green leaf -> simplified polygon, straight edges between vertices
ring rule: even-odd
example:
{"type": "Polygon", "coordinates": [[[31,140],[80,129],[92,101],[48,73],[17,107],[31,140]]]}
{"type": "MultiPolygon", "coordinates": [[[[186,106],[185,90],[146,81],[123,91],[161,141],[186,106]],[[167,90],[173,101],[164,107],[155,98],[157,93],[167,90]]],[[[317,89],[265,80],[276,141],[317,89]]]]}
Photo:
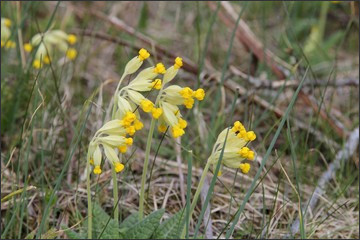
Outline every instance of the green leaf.
{"type": "Polygon", "coordinates": [[[55,239],[53,238],[57,237],[58,233],[56,228],[52,228],[45,233],[41,235],[40,239],[55,239]]]}
{"type": "Polygon", "coordinates": [[[139,222],[139,213],[137,212],[135,212],[130,215],[121,223],[119,227],[121,228],[119,229],[129,229],[139,222]]]}
{"type": "Polygon", "coordinates": [[[125,240],[126,239],[149,239],[153,234],[156,229],[159,225],[160,221],[161,218],[164,213],[164,209],[160,209],[152,213],[129,229],[124,235],[125,240]]]}
{"type": "Polygon", "coordinates": [[[93,228],[94,232],[95,232],[93,236],[96,236],[96,238],[105,239],[114,239],[114,238],[118,239],[119,237],[119,229],[118,225],[114,219],[110,219],[110,222],[109,220],[110,216],[97,204],[95,202],[93,210],[93,228]]]}
{"type": "Polygon", "coordinates": [[[71,239],[86,239],[86,237],[85,233],[78,233],[69,229],[65,229],[67,230],[64,229],[64,230],[67,235],[68,238],[71,239]]]}
{"type": "Polygon", "coordinates": [[[153,238],[158,239],[179,239],[181,234],[182,228],[182,220],[184,219],[185,215],[183,210],[180,210],[180,211],[170,218],[162,223],[156,230],[154,234],[153,238]]]}

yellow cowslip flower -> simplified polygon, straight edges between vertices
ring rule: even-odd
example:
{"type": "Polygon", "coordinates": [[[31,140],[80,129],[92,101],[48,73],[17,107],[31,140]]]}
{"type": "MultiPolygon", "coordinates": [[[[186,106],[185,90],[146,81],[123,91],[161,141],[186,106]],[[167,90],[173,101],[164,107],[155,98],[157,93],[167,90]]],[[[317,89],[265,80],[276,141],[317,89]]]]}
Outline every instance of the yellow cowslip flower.
{"type": "MultiPolygon", "coordinates": [[[[249,142],[255,140],[257,135],[252,131],[247,131],[240,121],[236,121],[231,129],[228,133],[226,143],[222,160],[222,165],[231,168],[238,168],[244,173],[248,173],[250,169],[250,164],[242,162],[245,160],[254,160],[256,154],[246,146],[249,142]]],[[[225,140],[226,135],[228,130],[224,129],[219,135],[215,144],[214,145],[212,153],[208,160],[212,165],[214,171],[220,157],[221,153],[225,140]]],[[[219,173],[221,174],[221,170],[219,173]]]]}
{"type": "Polygon", "coordinates": [[[155,79],[152,83],[151,81],[151,85],[150,88],[153,89],[160,90],[162,86],[162,84],[161,79],[155,79]]]}
{"type": "Polygon", "coordinates": [[[177,74],[179,69],[181,68],[183,64],[182,63],[182,58],[178,57],[175,60],[175,64],[169,68],[167,70],[165,74],[164,75],[163,80],[163,84],[167,84],[169,82],[174,79],[174,78],[177,74]]]}
{"type": "Polygon", "coordinates": [[[9,48],[15,48],[17,43],[11,40],[10,39],[11,34],[11,30],[10,28],[12,24],[11,20],[7,18],[1,18],[1,48],[4,47],[8,49],[9,48]]]}
{"type": "Polygon", "coordinates": [[[181,68],[183,65],[182,58],[179,57],[178,56],[175,60],[174,68],[177,69],[181,68]]]}
{"type": "Polygon", "coordinates": [[[146,60],[149,56],[150,58],[150,54],[146,49],[142,48],[139,51],[139,55],[133,58],[126,64],[124,72],[122,78],[137,71],[141,66],[144,60],[146,60]]]}
{"type": "Polygon", "coordinates": [[[31,52],[33,48],[31,44],[29,43],[25,43],[24,46],[24,50],[27,52],[31,52]]]}
{"type": "Polygon", "coordinates": [[[168,127],[164,124],[159,124],[158,129],[159,132],[164,133],[165,133],[165,132],[167,128],[168,127]]]}
{"type": "Polygon", "coordinates": [[[51,60],[49,56],[45,56],[43,60],[44,63],[46,64],[50,64],[51,62],[51,60]]]}
{"type": "Polygon", "coordinates": [[[44,63],[47,61],[45,56],[48,56],[50,60],[53,52],[57,49],[64,53],[69,60],[75,59],[77,55],[77,51],[73,48],[69,48],[69,44],[74,44],[76,41],[76,36],[71,34],[69,35],[61,30],[50,30],[44,33],[39,33],[33,36],[30,42],[24,45],[25,51],[29,52],[35,47],[37,47],[37,50],[35,54],[35,58],[33,64],[34,67],[41,67],[44,65],[38,63],[40,60],[40,63],[44,63]]]}
{"type": "Polygon", "coordinates": [[[40,69],[42,66],[41,61],[36,59],[33,61],[33,67],[36,69],[40,69]]]}
{"type": "Polygon", "coordinates": [[[74,45],[77,41],[77,39],[76,35],[72,34],[69,34],[67,40],[70,45],[74,45]]]}
{"type": "Polygon", "coordinates": [[[163,111],[161,108],[153,108],[152,110],[152,114],[153,118],[157,119],[162,115],[163,111]]]}
{"type": "Polygon", "coordinates": [[[153,71],[156,73],[161,74],[165,74],[166,72],[165,66],[161,63],[158,63],[154,69],[153,71]]]}
{"type": "Polygon", "coordinates": [[[151,100],[145,99],[140,101],[140,105],[144,112],[151,112],[153,110],[154,104],[150,101],[151,100]]]}
{"type": "Polygon", "coordinates": [[[67,52],[66,53],[66,57],[71,60],[75,59],[77,55],[77,50],[73,48],[69,48],[67,52]]]}

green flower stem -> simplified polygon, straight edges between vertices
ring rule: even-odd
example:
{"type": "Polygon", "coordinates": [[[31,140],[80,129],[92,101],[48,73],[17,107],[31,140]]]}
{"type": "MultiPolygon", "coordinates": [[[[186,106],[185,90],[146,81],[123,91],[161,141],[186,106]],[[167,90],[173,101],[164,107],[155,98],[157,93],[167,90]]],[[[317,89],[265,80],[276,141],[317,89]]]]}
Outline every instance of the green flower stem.
{"type": "Polygon", "coordinates": [[[88,210],[88,239],[92,239],[92,219],[93,221],[92,208],[91,192],[90,181],[90,164],[88,160],[87,162],[87,192],[88,210]]]}
{"type": "MultiPolygon", "coordinates": [[[[200,181],[196,190],[193,200],[191,204],[189,216],[189,223],[191,219],[192,218],[192,214],[194,210],[197,203],[198,199],[199,196],[209,169],[211,163],[212,162],[208,160],[206,165],[201,176],[200,181]]],[[[181,236],[182,239],[186,238],[185,237],[186,230],[186,226],[184,226],[183,229],[181,236]]]]}
{"type": "Polygon", "coordinates": [[[117,107],[117,104],[115,103],[116,97],[117,96],[121,85],[126,75],[124,73],[120,79],[115,92],[113,96],[113,101],[112,116],[112,120],[115,119],[115,115],[117,107]]]}
{"type": "Polygon", "coordinates": [[[157,121],[153,118],[152,118],[148,136],[146,147],[145,155],[145,159],[144,163],[142,176],[141,183],[141,187],[139,205],[139,218],[141,221],[143,217],[144,207],[144,203],[145,195],[144,197],[145,191],[145,186],[146,178],[148,167],[149,157],[151,148],[151,144],[154,130],[155,126],[155,121],[157,121]]]}
{"type": "Polygon", "coordinates": [[[114,218],[117,224],[118,222],[119,216],[118,201],[118,190],[117,177],[115,169],[115,168],[112,164],[112,170],[113,186],[113,194],[114,202],[114,206],[116,206],[114,210],[114,218]]]}

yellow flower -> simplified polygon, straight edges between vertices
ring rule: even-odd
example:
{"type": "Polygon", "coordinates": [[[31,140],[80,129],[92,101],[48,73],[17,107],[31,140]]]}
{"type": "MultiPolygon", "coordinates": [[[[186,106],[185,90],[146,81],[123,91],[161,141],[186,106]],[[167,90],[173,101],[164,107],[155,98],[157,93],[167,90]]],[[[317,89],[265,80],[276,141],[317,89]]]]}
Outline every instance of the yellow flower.
{"type": "Polygon", "coordinates": [[[115,170],[117,173],[122,171],[124,169],[124,165],[121,163],[117,162],[118,163],[115,163],[114,167],[115,165],[115,170]]]}
{"type": "Polygon", "coordinates": [[[44,63],[46,64],[50,64],[51,62],[51,60],[49,56],[45,56],[43,60],[44,63]]]}
{"type": "Polygon", "coordinates": [[[167,131],[167,126],[163,124],[160,124],[158,127],[158,131],[162,133],[165,133],[166,129],[167,131]]]}
{"type": "Polygon", "coordinates": [[[128,127],[136,120],[136,116],[132,111],[131,113],[130,111],[126,113],[122,120],[122,125],[126,127],[128,127]]]}
{"type": "Polygon", "coordinates": [[[249,172],[250,168],[250,164],[248,163],[241,163],[239,167],[243,174],[244,173],[245,174],[249,172]]]}
{"type": "Polygon", "coordinates": [[[153,88],[159,90],[161,89],[162,85],[161,79],[156,79],[152,82],[151,83],[150,89],[151,87],[151,89],[153,88]]]}
{"type": "Polygon", "coordinates": [[[136,119],[134,122],[134,126],[136,131],[141,130],[143,127],[144,126],[142,122],[136,119]]]}
{"type": "Polygon", "coordinates": [[[165,66],[161,63],[158,63],[154,69],[153,71],[156,73],[161,74],[165,74],[166,72],[165,66]]]}
{"type": "Polygon", "coordinates": [[[193,94],[193,90],[191,88],[187,87],[183,88],[183,89],[179,91],[180,95],[185,99],[192,98],[193,94]]]}
{"type": "Polygon", "coordinates": [[[15,48],[16,47],[16,43],[14,41],[8,40],[7,41],[5,45],[5,48],[15,48]]]}
{"type": "Polygon", "coordinates": [[[133,143],[133,139],[131,138],[126,138],[125,141],[126,145],[131,146],[133,143]]]}
{"type": "Polygon", "coordinates": [[[187,126],[187,121],[181,118],[178,119],[179,125],[182,129],[185,129],[187,126]]]}
{"type": "Polygon", "coordinates": [[[151,112],[153,109],[154,105],[150,100],[146,99],[145,99],[140,102],[141,108],[142,108],[144,112],[151,112]]]}
{"type": "Polygon", "coordinates": [[[201,88],[197,89],[197,90],[193,92],[193,98],[194,96],[197,100],[202,101],[204,99],[205,95],[205,91],[201,88]]]}
{"type": "Polygon", "coordinates": [[[95,167],[93,171],[95,175],[96,173],[97,175],[101,174],[102,171],[99,165],[98,165],[96,166],[95,167]]]}
{"type": "Polygon", "coordinates": [[[89,163],[92,165],[94,165],[94,160],[92,159],[90,159],[89,163]]]}
{"type": "Polygon", "coordinates": [[[144,61],[146,59],[150,57],[150,54],[146,49],[142,48],[139,50],[139,54],[138,58],[139,56],[140,61],[144,61]]]}
{"type": "Polygon", "coordinates": [[[186,108],[191,109],[192,108],[194,103],[194,99],[192,98],[187,98],[184,100],[184,104],[186,108]]]}
{"type": "Polygon", "coordinates": [[[40,60],[35,59],[33,62],[33,67],[36,69],[40,69],[42,66],[40,60]]]}
{"type": "Polygon", "coordinates": [[[31,44],[29,43],[25,43],[24,46],[24,50],[27,52],[31,52],[33,48],[31,44]]]}
{"type": "Polygon", "coordinates": [[[176,125],[177,126],[172,127],[172,130],[171,131],[174,138],[176,138],[182,136],[185,132],[180,126],[176,125]]]}
{"type": "Polygon", "coordinates": [[[124,153],[126,153],[127,149],[127,146],[125,145],[121,145],[123,146],[118,146],[118,148],[119,152],[124,153]]]}
{"type": "Polygon", "coordinates": [[[11,28],[12,22],[10,19],[6,18],[4,18],[4,22],[5,26],[9,28],[10,26],[11,28]]]}
{"type": "Polygon", "coordinates": [[[183,65],[182,58],[179,57],[178,56],[175,60],[174,68],[177,69],[181,68],[183,65]]]}
{"type": "Polygon", "coordinates": [[[152,110],[152,114],[153,118],[157,119],[162,115],[163,111],[161,108],[153,108],[152,110]]]}
{"type": "Polygon", "coordinates": [[[130,126],[126,128],[126,132],[131,136],[133,136],[135,134],[136,130],[134,126],[130,126]]]}
{"type": "Polygon", "coordinates": [[[68,48],[70,49],[66,52],[66,57],[71,60],[75,59],[77,55],[77,53],[76,49],[72,48],[68,48]]]}
{"type": "Polygon", "coordinates": [[[256,137],[255,133],[252,131],[247,132],[244,126],[240,121],[236,121],[231,129],[228,133],[227,138],[226,137],[227,129],[224,129],[219,135],[215,144],[211,155],[208,161],[211,161],[214,170],[220,157],[224,143],[226,138],[226,142],[222,160],[222,165],[231,168],[238,168],[244,173],[248,173],[250,169],[250,164],[242,162],[245,160],[253,160],[256,154],[246,146],[249,142],[254,140],[256,137]]]}
{"type": "Polygon", "coordinates": [[[69,44],[74,45],[77,41],[77,37],[73,34],[69,34],[67,40],[69,43],[69,44]]]}

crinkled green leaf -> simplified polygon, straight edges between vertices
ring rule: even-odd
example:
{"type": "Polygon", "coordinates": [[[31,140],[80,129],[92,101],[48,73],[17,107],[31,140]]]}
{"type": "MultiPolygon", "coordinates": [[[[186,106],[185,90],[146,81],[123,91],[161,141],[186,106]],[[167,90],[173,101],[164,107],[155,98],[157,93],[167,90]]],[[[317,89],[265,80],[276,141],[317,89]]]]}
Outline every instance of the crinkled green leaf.
{"type": "Polygon", "coordinates": [[[109,217],[110,217],[99,205],[95,203],[94,205],[93,212],[93,232],[96,232],[92,235],[97,237],[95,238],[106,239],[118,239],[119,237],[119,229],[118,225],[114,219],[110,219],[110,221],[109,221],[109,217]],[[109,222],[107,225],[108,220],[109,222]]]}
{"type": "Polygon", "coordinates": [[[182,220],[184,219],[185,215],[184,211],[180,210],[180,211],[170,218],[162,223],[156,230],[154,234],[153,238],[158,239],[179,239],[181,234],[182,228],[182,220]]]}
{"type": "Polygon", "coordinates": [[[139,213],[137,212],[135,212],[133,213],[126,218],[121,224],[120,222],[120,229],[128,229],[132,227],[139,222],[139,213]]]}
{"type": "Polygon", "coordinates": [[[125,232],[124,237],[126,239],[149,239],[157,228],[159,226],[161,217],[164,213],[164,209],[160,209],[152,213],[145,218],[144,219],[133,226],[127,231],[125,232]]]}

